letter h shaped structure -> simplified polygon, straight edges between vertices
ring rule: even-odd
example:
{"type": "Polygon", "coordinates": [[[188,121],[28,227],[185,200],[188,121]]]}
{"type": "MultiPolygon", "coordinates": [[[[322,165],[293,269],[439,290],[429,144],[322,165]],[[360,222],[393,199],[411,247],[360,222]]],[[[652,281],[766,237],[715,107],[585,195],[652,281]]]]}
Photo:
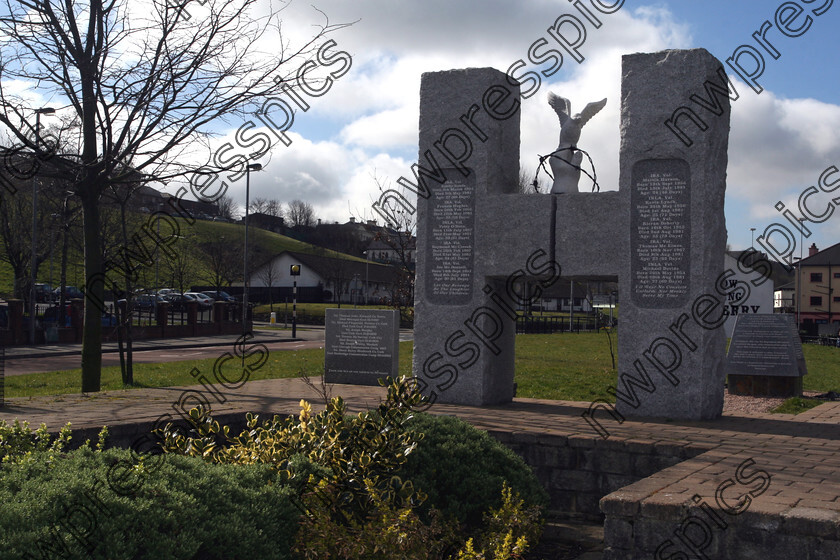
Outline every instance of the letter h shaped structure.
{"type": "Polygon", "coordinates": [[[509,402],[514,396],[514,346],[516,309],[559,278],[619,280],[618,381],[606,391],[616,396],[617,412],[601,404],[614,419],[624,415],[700,419],[715,418],[721,414],[724,388],[723,298],[717,280],[723,270],[725,240],[724,202],[729,124],[729,100],[724,97],[725,113],[709,126],[704,142],[686,148],[664,124],[672,108],[723,66],[704,49],[625,55],[622,61],[621,137],[619,190],[596,193],[515,194],[519,171],[519,91],[502,72],[487,68],[426,73],[422,78],[420,96],[420,173],[418,177],[418,245],[415,293],[414,374],[433,401],[484,406],[509,402]]]}

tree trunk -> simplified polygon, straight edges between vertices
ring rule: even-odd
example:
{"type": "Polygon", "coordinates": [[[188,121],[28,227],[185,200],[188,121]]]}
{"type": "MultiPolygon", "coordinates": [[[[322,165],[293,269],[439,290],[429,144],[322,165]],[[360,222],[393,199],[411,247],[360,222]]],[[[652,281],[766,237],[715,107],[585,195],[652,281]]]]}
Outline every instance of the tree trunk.
{"type": "MultiPolygon", "coordinates": [[[[124,361],[122,361],[123,385],[133,385],[133,334],[132,330],[133,318],[133,286],[130,273],[126,273],[125,277],[126,295],[125,293],[126,306],[125,313],[118,327],[125,333],[126,350],[126,355],[124,361]]],[[[124,246],[128,246],[129,241],[126,220],[126,200],[121,205],[121,218],[124,246]]],[[[122,339],[120,342],[122,353],[122,339]]],[[[115,306],[118,307],[115,301],[115,306]]]]}
{"type": "Polygon", "coordinates": [[[101,389],[102,335],[100,302],[104,302],[104,283],[100,280],[103,266],[100,233],[100,225],[99,196],[86,192],[81,198],[83,215],[84,244],[85,284],[86,295],[84,309],[84,319],[81,356],[82,378],[82,393],[97,392],[101,389]]]}

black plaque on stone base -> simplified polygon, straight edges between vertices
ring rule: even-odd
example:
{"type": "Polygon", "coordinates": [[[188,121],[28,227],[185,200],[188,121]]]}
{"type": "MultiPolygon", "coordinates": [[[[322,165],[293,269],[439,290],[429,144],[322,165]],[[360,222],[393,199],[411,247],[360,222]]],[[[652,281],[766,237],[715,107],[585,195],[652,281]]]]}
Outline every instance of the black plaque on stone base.
{"type": "Polygon", "coordinates": [[[378,379],[388,376],[396,377],[398,373],[399,344],[399,312],[395,310],[375,310],[327,308],[325,316],[325,355],[324,374],[326,383],[338,383],[364,385],[378,385],[378,379]]]}
{"type": "Polygon", "coordinates": [[[796,396],[801,393],[801,379],[807,372],[801,344],[793,316],[789,314],[757,314],[739,316],[736,322],[725,364],[725,372],[729,380],[729,393],[736,394],[783,397],[796,396]]]}
{"type": "Polygon", "coordinates": [[[427,267],[425,292],[428,302],[437,305],[462,305],[470,302],[473,294],[475,239],[475,201],[476,195],[475,172],[466,177],[458,175],[456,170],[446,170],[447,181],[436,189],[428,201],[424,241],[427,267]]]}
{"type": "Polygon", "coordinates": [[[632,300],[636,306],[646,309],[659,309],[680,307],[688,301],[691,275],[691,176],[689,164],[685,160],[669,159],[648,159],[636,162],[632,169],[630,249],[631,266],[632,300]]]}

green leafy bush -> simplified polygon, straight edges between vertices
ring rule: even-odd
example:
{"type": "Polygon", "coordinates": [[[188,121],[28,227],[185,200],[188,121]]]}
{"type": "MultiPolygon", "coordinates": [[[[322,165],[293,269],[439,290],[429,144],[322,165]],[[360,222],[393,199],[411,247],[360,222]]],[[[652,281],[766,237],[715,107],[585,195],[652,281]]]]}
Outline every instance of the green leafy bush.
{"type": "Polygon", "coordinates": [[[121,560],[146,558],[195,560],[260,559],[288,559],[301,512],[292,503],[293,490],[277,482],[277,474],[266,465],[240,466],[212,465],[198,459],[173,455],[156,456],[138,464],[127,450],[113,449],[98,453],[84,447],[66,454],[51,454],[42,450],[32,453],[28,461],[4,464],[0,472],[0,549],[3,559],[34,558],[65,558],[121,560]]]}
{"type": "Polygon", "coordinates": [[[528,465],[511,450],[486,433],[457,418],[418,414],[406,423],[407,431],[425,434],[398,473],[403,479],[412,481],[417,489],[427,494],[428,498],[421,506],[420,511],[426,519],[431,508],[439,509],[447,519],[454,519],[466,525],[468,534],[480,528],[483,514],[502,505],[502,492],[504,482],[529,505],[547,506],[549,497],[528,465]]]}
{"type": "Polygon", "coordinates": [[[349,516],[362,523],[376,507],[375,499],[385,499],[397,507],[418,504],[425,496],[415,494],[411,482],[404,482],[394,475],[422,436],[415,432],[408,433],[401,425],[413,415],[413,408],[422,402],[422,397],[405,379],[395,380],[388,378],[384,383],[388,390],[386,399],[374,410],[348,416],[343,398],[337,396],[328,402],[324,411],[315,414],[308,402],[300,400],[301,411],[297,418],[276,416],[260,424],[257,416],[247,414],[247,427],[237,436],[232,436],[228,426],[222,426],[200,408],[190,410],[190,429],[185,431],[170,423],[159,432],[164,452],[199,457],[211,462],[225,464],[270,464],[293,483],[305,479],[306,484],[303,490],[311,492],[319,488],[322,481],[327,482],[332,490],[326,495],[336,500],[332,515],[349,516]],[[298,472],[289,460],[298,454],[324,469],[324,476],[298,472]],[[376,498],[370,494],[373,487],[379,493],[376,498]]]}
{"type": "Polygon", "coordinates": [[[16,419],[12,425],[0,419],[0,463],[17,463],[25,460],[35,452],[47,452],[54,454],[62,451],[71,440],[71,424],[67,423],[60,431],[59,435],[53,438],[49,433],[46,425],[42,423],[34,432],[27,421],[21,422],[16,419]]]}

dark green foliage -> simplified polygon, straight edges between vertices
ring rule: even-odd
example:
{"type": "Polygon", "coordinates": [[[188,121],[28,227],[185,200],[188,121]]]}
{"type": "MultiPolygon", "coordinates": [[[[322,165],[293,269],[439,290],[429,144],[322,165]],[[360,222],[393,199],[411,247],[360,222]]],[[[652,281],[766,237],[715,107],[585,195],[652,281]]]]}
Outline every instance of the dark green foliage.
{"type": "Polygon", "coordinates": [[[431,508],[437,508],[448,518],[454,518],[465,524],[469,534],[481,527],[482,514],[493,508],[500,508],[504,480],[528,505],[548,505],[548,496],[531,470],[519,456],[484,432],[457,418],[418,414],[405,424],[408,430],[426,434],[398,473],[403,479],[412,481],[416,489],[425,492],[429,497],[419,510],[425,516],[431,508]]]}
{"type": "Polygon", "coordinates": [[[401,426],[422,402],[423,397],[412,382],[404,378],[396,380],[389,377],[379,382],[387,388],[387,397],[375,409],[352,415],[347,414],[345,402],[340,396],[331,399],[323,411],[315,413],[308,402],[300,400],[301,412],[297,418],[276,416],[260,423],[257,416],[247,414],[247,427],[236,436],[232,436],[229,426],[220,425],[202,408],[193,408],[189,413],[190,428],[186,430],[171,423],[158,431],[165,453],[199,457],[211,462],[223,464],[269,464],[291,481],[307,480],[300,488],[311,492],[323,484],[329,484],[335,492],[335,502],[332,515],[345,518],[349,516],[361,524],[376,508],[374,495],[398,507],[419,502],[423,496],[416,495],[412,485],[399,479],[394,473],[416,446],[417,433],[406,433],[401,426]],[[315,471],[298,472],[289,459],[299,455],[321,468],[317,476],[315,471]]]}
{"type": "Polygon", "coordinates": [[[277,483],[277,474],[267,465],[213,465],[197,458],[169,455],[147,458],[145,465],[135,467],[128,450],[114,449],[99,453],[83,448],[63,455],[36,452],[24,463],[2,465],[0,472],[0,559],[32,558],[125,559],[165,559],[204,560],[241,559],[288,559],[301,512],[291,503],[292,490],[277,483]],[[121,482],[110,487],[107,481],[110,468],[112,483],[118,477],[121,482]],[[126,468],[114,469],[115,464],[126,468]]]}

